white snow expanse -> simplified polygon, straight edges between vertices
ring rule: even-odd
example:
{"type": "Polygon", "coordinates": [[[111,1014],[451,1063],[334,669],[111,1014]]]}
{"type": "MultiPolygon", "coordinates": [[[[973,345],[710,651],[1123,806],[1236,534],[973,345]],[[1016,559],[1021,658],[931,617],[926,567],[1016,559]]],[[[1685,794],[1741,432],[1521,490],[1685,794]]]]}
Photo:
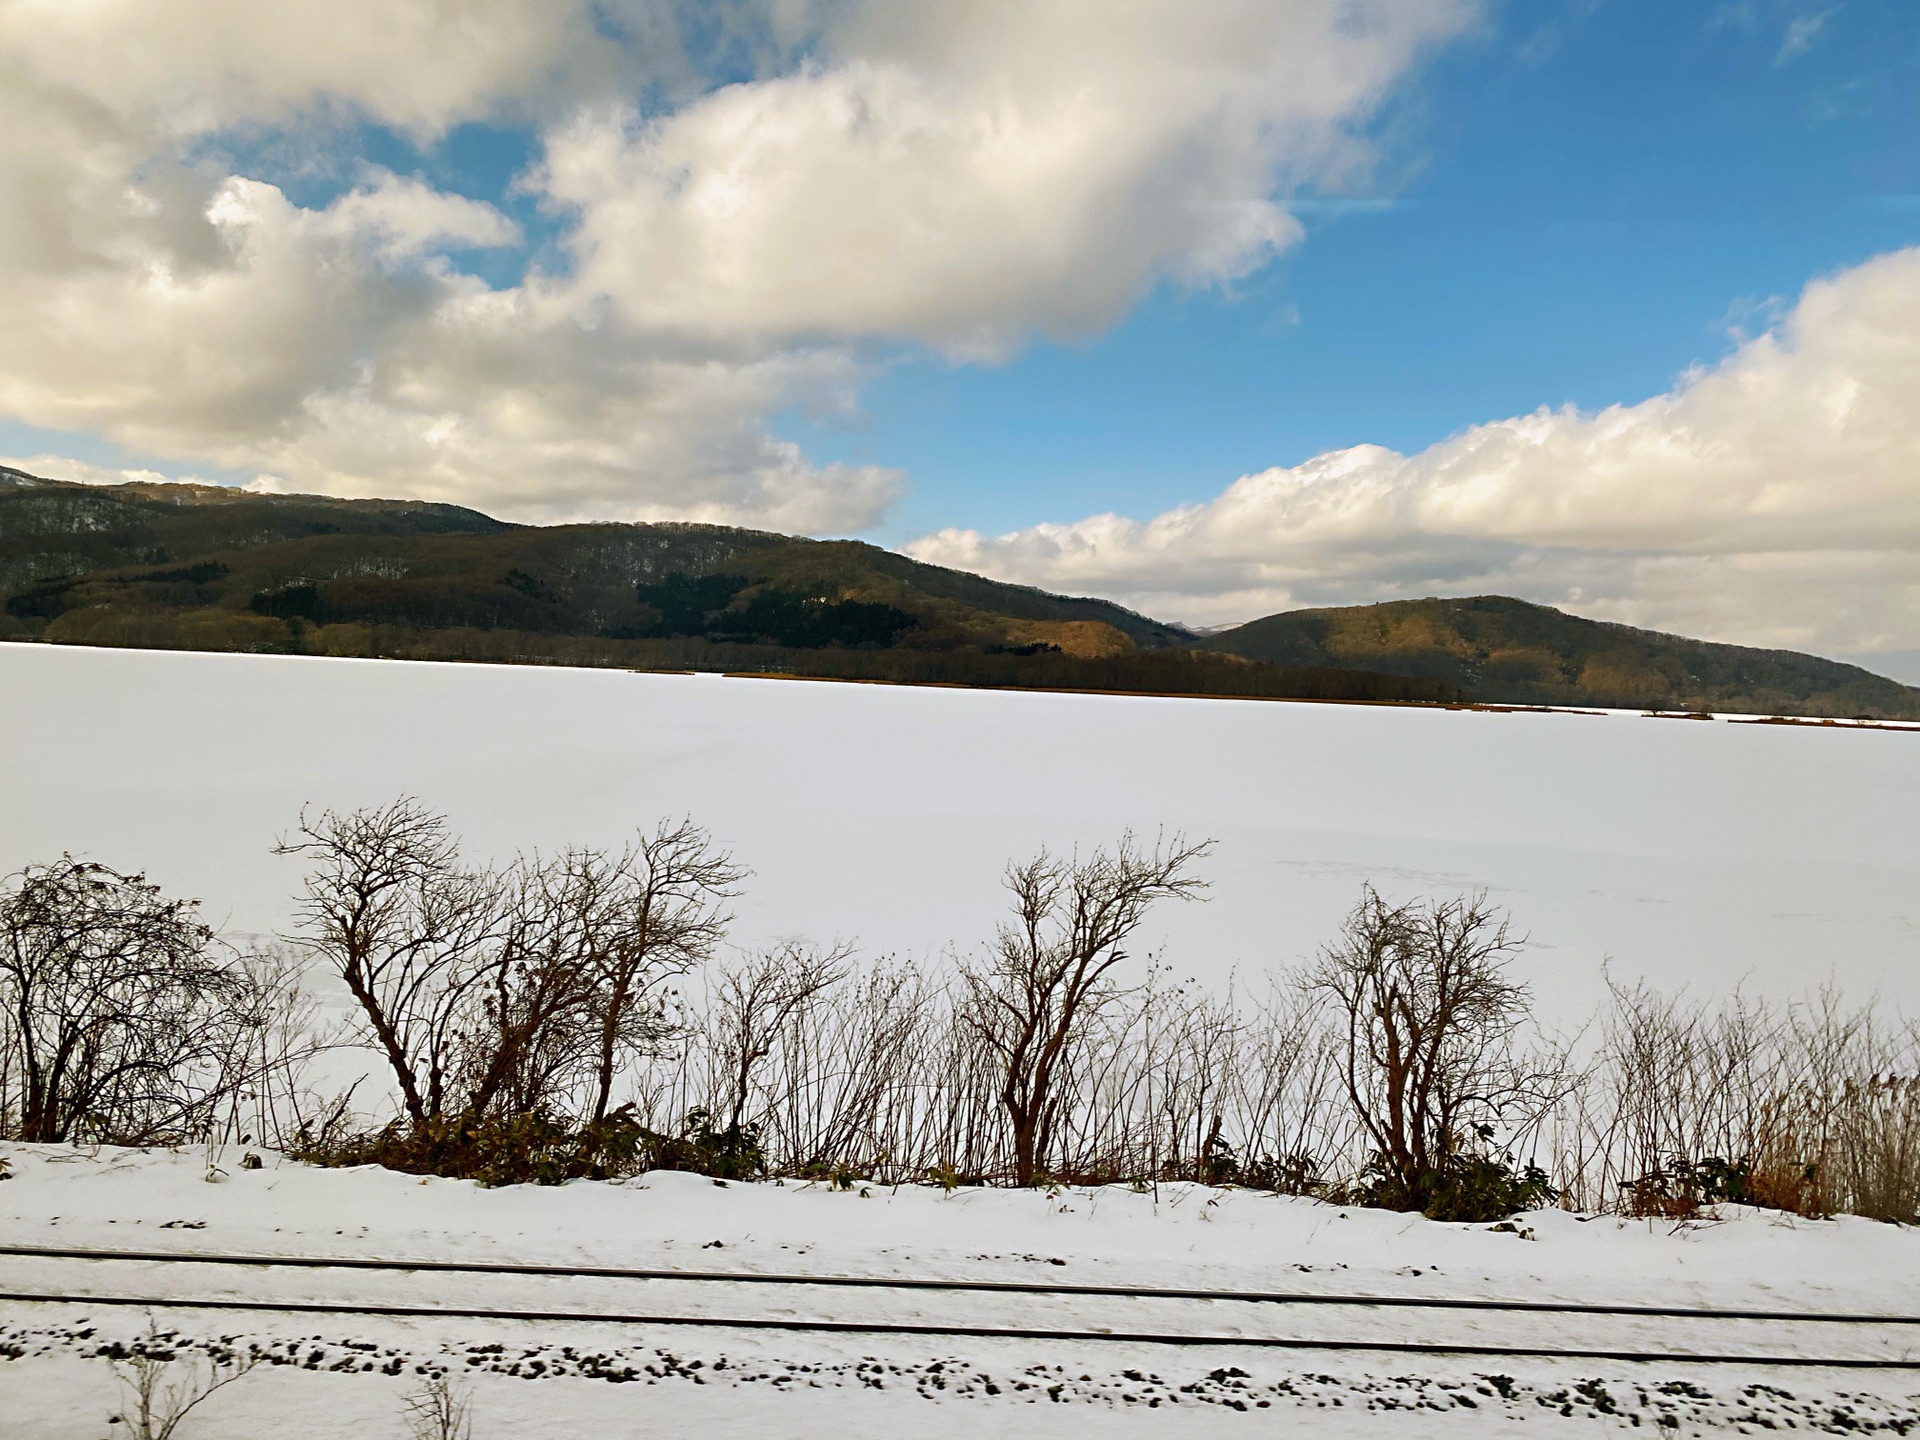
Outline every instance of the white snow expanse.
{"type": "Polygon", "coordinates": [[[664,815],[692,814],[755,871],[738,909],[740,942],[793,934],[857,940],[867,953],[934,953],[987,941],[1002,906],[1001,868],[1039,846],[1108,843],[1126,826],[1218,838],[1209,901],[1160,911],[1146,937],[1182,973],[1220,984],[1312,955],[1370,879],[1392,897],[1486,887],[1533,939],[1527,968],[1547,1008],[1584,1015],[1602,993],[1601,969],[1715,996],[1741,984],[1778,998],[1833,980],[1860,1000],[1873,990],[1912,1013],[1920,999],[1920,733],[1585,715],[989,692],[575,670],[104,650],[0,644],[0,873],[68,851],[147,873],[168,890],[203,897],[211,919],[256,932],[283,926],[299,863],[267,853],[305,804],[348,808],[411,793],[447,813],[478,854],[620,840],[664,815]]]}
{"type": "MultiPolygon", "coordinates": [[[[1583,1015],[1613,973],[1715,997],[1738,985],[1781,998],[1828,981],[1920,1010],[1920,734],[1603,716],[975,692],[585,671],[132,652],[0,645],[0,872],[70,851],[148,874],[242,932],[283,926],[298,867],[267,852],[303,805],[354,807],[410,793],[447,812],[477,854],[620,840],[663,815],[692,814],[754,870],[736,933],[741,943],[790,934],[856,939],[867,953],[937,953],[989,937],[1008,858],[1162,827],[1217,838],[1211,900],[1157,915],[1150,940],[1179,971],[1216,983],[1303,958],[1328,937],[1367,879],[1395,897],[1487,887],[1533,938],[1525,962],[1550,1018],[1583,1015]]],[[[1695,1227],[1534,1215],[1529,1236],[1234,1192],[833,1191],[797,1186],[723,1186],[678,1174],[537,1191],[267,1163],[207,1184],[205,1155],[5,1147],[15,1175],[0,1185],[0,1244],[468,1259],[766,1271],[1920,1313],[1920,1233],[1856,1220],[1806,1223],[1739,1211],[1695,1227]]],[[[1811,1370],[917,1337],[165,1309],[153,1321],[180,1334],[181,1367],[211,1344],[275,1358],[195,1410],[175,1440],[337,1435],[400,1440],[400,1405],[425,1365],[468,1376],[478,1440],[700,1433],[707,1436],[1432,1435],[1613,1430],[1920,1430],[1920,1372],[1811,1370]]],[[[1782,1326],[1435,1312],[758,1287],[751,1297],[667,1282],[203,1269],[0,1257],[0,1292],[302,1299],[690,1314],[751,1313],[966,1323],[1773,1353],[1920,1354],[1920,1326],[1839,1339],[1782,1326]]],[[[145,1313],[77,1304],[0,1302],[0,1436],[97,1440],[121,1406],[106,1348],[145,1329],[145,1313]]]]}

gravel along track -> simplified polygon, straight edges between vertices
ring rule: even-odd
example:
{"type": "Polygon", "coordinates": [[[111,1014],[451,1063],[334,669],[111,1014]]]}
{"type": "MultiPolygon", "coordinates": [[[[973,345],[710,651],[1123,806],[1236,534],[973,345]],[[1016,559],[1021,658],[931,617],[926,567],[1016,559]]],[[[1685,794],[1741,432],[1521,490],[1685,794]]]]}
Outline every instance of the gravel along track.
{"type": "Polygon", "coordinates": [[[477,1262],[24,1247],[1,1247],[0,1301],[162,1309],[611,1324],[644,1327],[1102,1342],[1177,1346],[1893,1370],[1920,1370],[1920,1316],[1586,1304],[1572,1302],[1043,1284],[1010,1281],[556,1266],[477,1262]]]}

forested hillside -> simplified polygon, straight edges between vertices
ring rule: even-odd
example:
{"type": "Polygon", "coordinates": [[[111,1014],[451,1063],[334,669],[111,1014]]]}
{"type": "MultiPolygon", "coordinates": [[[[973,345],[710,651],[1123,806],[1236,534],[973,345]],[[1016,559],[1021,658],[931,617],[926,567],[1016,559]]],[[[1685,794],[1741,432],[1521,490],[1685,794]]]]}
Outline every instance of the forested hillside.
{"type": "Polygon", "coordinates": [[[1802,654],[1704,642],[1585,619],[1512,598],[1431,599],[1281,613],[1203,638],[1103,600],[1062,596],[929,565],[872,545],[695,524],[514,525],[450,504],[250,493],[218,486],[137,483],[108,487],[55,482],[0,468],[0,638],[140,647],[767,672],[904,682],[1332,699],[1607,706],[1841,717],[1920,718],[1920,691],[1843,663],[1802,654]]]}
{"type": "Polygon", "coordinates": [[[0,638],[140,647],[773,672],[916,682],[1320,698],[1450,701],[1458,692],[1439,682],[1332,667],[1274,666],[1189,648],[1190,634],[1101,600],[1064,597],[928,565],[862,542],[813,540],[695,524],[515,526],[455,506],[254,494],[219,487],[157,484],[99,487],[53,482],[11,471],[0,475],[0,638]]]}
{"type": "Polygon", "coordinates": [[[1712,643],[1583,618],[1504,596],[1458,599],[1431,599],[1281,613],[1209,636],[1199,643],[1208,649],[1279,665],[1348,666],[1443,680],[1482,701],[1843,717],[1920,718],[1920,691],[1857,667],[1800,653],[1712,643]]]}

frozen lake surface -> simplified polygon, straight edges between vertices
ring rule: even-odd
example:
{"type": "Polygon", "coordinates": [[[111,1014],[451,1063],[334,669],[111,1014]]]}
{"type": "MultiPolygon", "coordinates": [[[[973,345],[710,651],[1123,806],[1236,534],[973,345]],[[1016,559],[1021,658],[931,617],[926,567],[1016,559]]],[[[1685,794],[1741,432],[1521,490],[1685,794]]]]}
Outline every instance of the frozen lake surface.
{"type": "Polygon", "coordinates": [[[1532,938],[1525,964],[1548,1010],[1570,1019],[1600,997],[1603,969],[1710,997],[1740,986],[1782,997],[1831,981],[1920,1012],[1920,734],[1604,716],[946,690],[617,672],[0,645],[0,871],[68,852],[147,873],[170,891],[202,896],[214,921],[252,932],[284,926],[299,865],[268,853],[304,805],[351,808],[409,793],[448,813],[475,855],[620,840],[662,816],[692,814],[756,872],[738,906],[740,944],[786,935],[855,939],[866,953],[936,954],[986,941],[1002,905],[998,876],[1009,858],[1164,828],[1217,839],[1209,901],[1157,913],[1147,938],[1178,974],[1220,984],[1305,958],[1330,936],[1368,879],[1394,898],[1486,888],[1532,938]]]}

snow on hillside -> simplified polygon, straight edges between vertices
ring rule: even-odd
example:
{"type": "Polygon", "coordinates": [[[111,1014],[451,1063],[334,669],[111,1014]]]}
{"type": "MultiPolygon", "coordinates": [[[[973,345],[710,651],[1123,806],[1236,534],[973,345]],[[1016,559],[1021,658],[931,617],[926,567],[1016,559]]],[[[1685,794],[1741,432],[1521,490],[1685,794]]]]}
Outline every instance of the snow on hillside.
{"type": "Polygon", "coordinates": [[[1488,888],[1533,940],[1527,963],[1549,1009],[1584,1014],[1602,991],[1601,969],[1716,996],[1740,984],[1781,997],[1833,979],[1858,999],[1876,989],[1912,1013],[1920,992],[1920,734],[1598,715],[1440,711],[1391,707],[981,692],[613,672],[0,645],[0,872],[65,850],[148,872],[166,888],[205,897],[211,918],[257,932],[284,925],[298,863],[268,853],[303,805],[354,807],[410,793],[447,812],[478,854],[580,842],[612,844],[662,815],[690,813],[756,871],[738,908],[740,942],[793,934],[857,940],[868,953],[935,954],[988,939],[1002,904],[1001,867],[1038,846],[1107,843],[1124,827],[1218,837],[1210,901],[1157,913],[1148,937],[1179,973],[1218,983],[1311,955],[1369,880],[1398,897],[1488,888]]]}
{"type": "MultiPolygon", "coordinates": [[[[11,1146],[16,1177],[0,1187],[0,1245],[667,1267],[706,1271],[981,1279],[1361,1295],[1467,1296],[1830,1311],[1913,1312],[1920,1232],[1858,1220],[1790,1221],[1745,1210],[1683,1227],[1539,1212],[1522,1234],[1196,1186],[1039,1192],[742,1185],[658,1172],[635,1181],[496,1190],[372,1171],[318,1171],[268,1157],[259,1171],[223,1154],[221,1183],[207,1184],[204,1154],[11,1146]]],[[[659,1325],[224,1313],[212,1308],[156,1311],[183,1359],[221,1345],[273,1359],[207,1403],[181,1439],[232,1440],[264,1434],[402,1436],[398,1407],[424,1365],[452,1367],[473,1390],[477,1439],[676,1433],[693,1424],[709,1435],[882,1436],[917,1427],[954,1435],[1472,1435],[1521,1424],[1530,1433],[1778,1428],[1836,1431],[1920,1426],[1920,1372],[1402,1355],[1122,1343],[696,1330],[659,1325]]],[[[1671,1320],[1391,1312],[1094,1297],[1045,1298],[764,1288],[715,1298],[684,1282],[230,1270],[2,1257],[6,1291],[579,1310],[806,1316],[1225,1335],[1293,1333],[1521,1346],[1883,1355],[1920,1361],[1920,1337],[1833,1340],[1743,1321],[1701,1332],[1671,1320]]],[[[0,1395],[7,1436],[46,1440],[99,1436],[118,1401],[102,1348],[137,1337],[148,1322],[140,1310],[13,1301],[0,1311],[0,1395]]]]}

